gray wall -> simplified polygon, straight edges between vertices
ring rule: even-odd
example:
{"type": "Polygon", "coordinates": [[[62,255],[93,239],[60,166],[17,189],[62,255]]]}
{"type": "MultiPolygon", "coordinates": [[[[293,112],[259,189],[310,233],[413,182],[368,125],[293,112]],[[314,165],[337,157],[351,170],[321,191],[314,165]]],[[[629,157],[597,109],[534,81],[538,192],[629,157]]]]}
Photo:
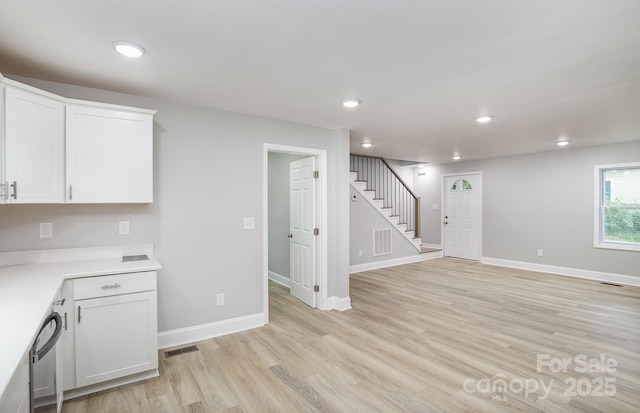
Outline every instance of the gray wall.
{"type": "Polygon", "coordinates": [[[442,175],[448,173],[482,171],[483,175],[483,249],[482,256],[487,257],[588,270],[640,276],[640,252],[599,249],[593,247],[594,221],[594,165],[635,162],[640,159],[640,141],[628,143],[580,148],[566,148],[544,153],[448,164],[427,167],[425,176],[414,175],[414,187],[422,201],[422,237],[424,243],[441,244],[441,211],[431,211],[432,204],[440,204],[442,175]],[[544,257],[537,257],[537,249],[544,249],[544,257]]]}
{"type": "Polygon", "coordinates": [[[351,196],[356,196],[356,202],[351,202],[350,219],[350,265],[354,265],[370,263],[418,255],[417,249],[410,244],[412,243],[394,229],[392,232],[392,254],[376,256],[373,256],[373,230],[394,227],[380,213],[377,209],[361,196],[357,190],[352,187],[350,189],[351,196]],[[359,250],[362,250],[363,255],[359,257],[359,250]]]}
{"type": "Polygon", "coordinates": [[[289,164],[293,161],[304,158],[304,156],[270,152],[268,158],[268,182],[269,186],[268,191],[269,225],[269,260],[268,264],[269,270],[277,274],[286,278],[290,278],[290,242],[288,236],[290,228],[290,202],[289,179],[289,164]]]}
{"type": "Polygon", "coordinates": [[[263,207],[263,159],[265,143],[327,150],[328,216],[328,296],[348,297],[348,243],[349,195],[348,172],[349,136],[346,130],[331,130],[129,95],[12,76],[17,80],[66,97],[157,109],[154,126],[154,203],[150,205],[23,205],[0,206],[0,251],[95,246],[149,242],[156,245],[156,255],[164,267],[159,276],[159,331],[165,331],[261,313],[263,308],[263,207]],[[38,239],[37,223],[44,221],[54,222],[54,237],[48,241],[38,239]],[[117,220],[130,219],[131,236],[117,236],[117,220]],[[256,217],[256,230],[243,230],[243,217],[256,217]],[[215,293],[225,293],[225,306],[215,307],[215,293]]]}

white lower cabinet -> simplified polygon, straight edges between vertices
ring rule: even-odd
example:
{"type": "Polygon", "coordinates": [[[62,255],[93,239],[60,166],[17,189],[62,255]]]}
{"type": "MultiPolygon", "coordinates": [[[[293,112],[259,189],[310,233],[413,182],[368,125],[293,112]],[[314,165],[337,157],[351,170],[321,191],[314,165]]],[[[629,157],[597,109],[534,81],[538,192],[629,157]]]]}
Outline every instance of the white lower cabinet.
{"type": "MultiPolygon", "coordinates": [[[[73,279],[74,309],[74,350],[75,378],[67,375],[64,380],[74,380],[74,388],[80,388],[131,375],[157,369],[158,365],[157,346],[157,308],[156,271],[135,273],[73,279]]],[[[72,387],[65,382],[65,389],[72,387]]],[[[67,365],[66,369],[73,368],[67,365]]]]}
{"type": "Polygon", "coordinates": [[[5,389],[4,393],[0,397],[0,412],[5,413],[29,413],[30,409],[29,392],[29,365],[28,354],[25,354],[11,380],[5,389]]]}

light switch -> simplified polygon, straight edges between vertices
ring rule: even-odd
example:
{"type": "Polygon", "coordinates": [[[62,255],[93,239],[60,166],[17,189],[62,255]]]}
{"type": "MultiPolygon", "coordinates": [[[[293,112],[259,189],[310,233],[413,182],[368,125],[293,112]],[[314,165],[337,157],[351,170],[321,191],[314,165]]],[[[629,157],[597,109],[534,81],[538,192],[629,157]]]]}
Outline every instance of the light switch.
{"type": "Polygon", "coordinates": [[[256,228],[255,219],[255,217],[248,217],[244,218],[244,229],[247,230],[252,230],[256,228]]]}
{"type": "Polygon", "coordinates": [[[439,211],[440,207],[439,209],[439,204],[432,204],[432,211],[439,211]]]}

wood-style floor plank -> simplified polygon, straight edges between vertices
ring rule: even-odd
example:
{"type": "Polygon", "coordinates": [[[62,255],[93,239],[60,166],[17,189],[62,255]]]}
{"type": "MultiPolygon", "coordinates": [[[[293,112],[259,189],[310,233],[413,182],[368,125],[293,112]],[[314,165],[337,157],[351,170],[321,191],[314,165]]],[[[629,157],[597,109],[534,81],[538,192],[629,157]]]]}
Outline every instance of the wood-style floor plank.
{"type": "Polygon", "coordinates": [[[424,412],[640,412],[640,288],[611,286],[595,282],[445,258],[351,275],[350,288],[353,310],[342,312],[313,310],[289,295],[287,288],[270,283],[270,324],[262,328],[199,342],[200,351],[167,358],[160,352],[160,377],[64,402],[63,412],[424,412]],[[615,360],[617,367],[612,372],[591,364],[592,370],[581,372],[575,358],[582,355],[595,361],[602,357],[615,360]],[[566,370],[554,371],[538,364],[538,357],[570,360],[566,370]],[[597,396],[605,379],[615,394],[597,396]],[[526,392],[518,384],[533,386],[526,392]]]}

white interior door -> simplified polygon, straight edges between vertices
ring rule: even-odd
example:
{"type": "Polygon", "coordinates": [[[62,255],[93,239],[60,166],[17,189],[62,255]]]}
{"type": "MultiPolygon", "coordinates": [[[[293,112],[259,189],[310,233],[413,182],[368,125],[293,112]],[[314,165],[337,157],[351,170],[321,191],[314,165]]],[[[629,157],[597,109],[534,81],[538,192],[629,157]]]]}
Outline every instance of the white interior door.
{"type": "Polygon", "coordinates": [[[444,238],[444,255],[452,257],[474,260],[479,260],[481,256],[482,228],[481,216],[482,188],[482,181],[480,173],[466,175],[444,176],[444,212],[443,216],[444,238]]]}
{"type": "Polygon", "coordinates": [[[310,157],[291,162],[289,171],[290,187],[290,271],[291,278],[290,289],[291,294],[313,308],[316,308],[316,293],[314,289],[316,282],[316,236],[314,232],[316,225],[316,181],[314,174],[316,161],[315,157],[310,157]]]}

